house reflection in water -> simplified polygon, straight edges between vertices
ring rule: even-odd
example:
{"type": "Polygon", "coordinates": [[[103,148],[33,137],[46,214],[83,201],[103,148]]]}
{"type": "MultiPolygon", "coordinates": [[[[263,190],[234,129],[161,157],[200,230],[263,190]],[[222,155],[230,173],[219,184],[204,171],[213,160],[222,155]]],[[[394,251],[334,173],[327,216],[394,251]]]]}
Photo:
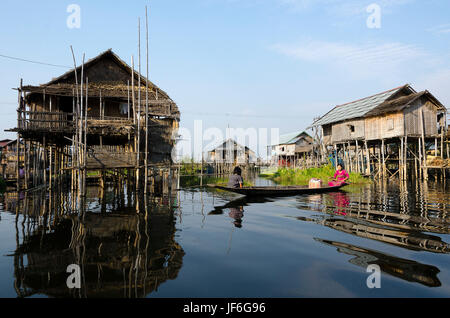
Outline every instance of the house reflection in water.
{"type": "Polygon", "coordinates": [[[17,223],[17,248],[14,259],[16,292],[19,297],[26,297],[38,294],[43,294],[53,297],[79,297],[138,298],[148,296],[166,281],[176,279],[182,266],[184,251],[175,240],[175,221],[174,210],[170,205],[150,206],[142,202],[140,213],[127,209],[105,213],[96,213],[88,212],[77,214],[67,214],[54,217],[50,222],[41,222],[42,214],[37,214],[37,218],[28,217],[17,223]],[[81,269],[81,289],[68,289],[66,282],[68,277],[67,268],[69,264],[79,264],[81,269]],[[20,244],[19,236],[24,239],[20,244]]]}
{"type": "Polygon", "coordinates": [[[336,247],[338,252],[353,256],[356,256],[348,261],[351,263],[366,269],[370,265],[378,265],[383,272],[407,281],[419,283],[431,287],[440,287],[441,283],[437,276],[440,271],[437,267],[420,263],[410,260],[400,258],[381,253],[376,251],[367,249],[344,243],[337,242],[319,239],[316,238],[315,240],[324,244],[336,247]]]}

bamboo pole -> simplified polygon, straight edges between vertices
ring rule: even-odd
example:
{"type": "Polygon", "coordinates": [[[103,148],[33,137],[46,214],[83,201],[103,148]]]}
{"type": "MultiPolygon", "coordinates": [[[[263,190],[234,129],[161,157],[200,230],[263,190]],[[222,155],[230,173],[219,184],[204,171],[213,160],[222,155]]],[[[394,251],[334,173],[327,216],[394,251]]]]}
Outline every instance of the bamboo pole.
{"type": "Polygon", "coordinates": [[[146,132],[145,141],[145,189],[144,191],[147,195],[148,181],[148,149],[149,151],[148,144],[148,138],[149,136],[148,131],[148,127],[149,97],[148,93],[149,85],[148,80],[149,82],[149,35],[148,20],[147,5],[146,7],[146,62],[147,66],[146,79],[146,106],[145,129],[145,134],[146,132]]]}
{"type": "Polygon", "coordinates": [[[43,139],[43,171],[44,181],[44,185],[47,186],[47,175],[46,171],[47,167],[47,146],[46,137],[44,134],[43,139]]]}
{"type": "MultiPolygon", "coordinates": [[[[16,164],[17,184],[17,192],[21,191],[20,190],[20,133],[17,133],[17,144],[16,148],[17,160],[16,164]]],[[[18,92],[18,128],[22,127],[21,126],[22,108],[22,91],[23,81],[21,78],[20,82],[20,86],[18,92]]]]}
{"type": "Polygon", "coordinates": [[[76,62],[74,51],[72,46],[70,46],[71,51],[74,65],[74,70],[76,87],[75,92],[76,90],[76,107],[75,118],[76,128],[73,145],[74,148],[71,150],[74,152],[72,164],[72,168],[74,172],[74,177],[78,177],[78,188],[80,191],[80,182],[79,178],[80,174],[80,167],[79,163],[80,161],[79,144],[81,140],[79,132],[79,122],[81,114],[79,94],[77,67],[76,62]],[[77,163],[78,170],[75,173],[74,168],[75,160],[77,163]]]}
{"type": "Polygon", "coordinates": [[[140,146],[141,124],[141,41],[140,28],[141,24],[140,22],[140,18],[138,18],[138,71],[139,75],[138,80],[138,117],[137,122],[138,120],[137,139],[137,152],[136,175],[136,182],[138,188],[139,186],[140,164],[140,146]]]}
{"type": "MultiPolygon", "coordinates": [[[[51,144],[49,147],[49,188],[51,189],[53,186],[53,172],[54,174],[53,167],[53,148],[51,144]]],[[[49,99],[49,110],[50,114],[52,113],[52,96],[50,96],[49,99]]],[[[53,115],[50,115],[50,119],[51,117],[52,119],[53,115]]]]}
{"type": "Polygon", "coordinates": [[[85,114],[84,113],[83,93],[84,75],[84,68],[85,54],[83,54],[81,70],[81,74],[80,95],[80,114],[79,131],[80,129],[79,136],[80,140],[79,141],[78,150],[79,156],[78,167],[79,173],[78,178],[80,195],[84,194],[84,183],[82,169],[83,163],[85,158],[84,158],[83,154],[84,154],[82,142],[83,140],[83,122],[85,114]]]}
{"type": "Polygon", "coordinates": [[[88,129],[87,125],[88,119],[88,108],[89,88],[89,79],[87,76],[86,81],[86,98],[85,109],[85,113],[84,132],[85,130],[84,139],[84,151],[83,178],[83,193],[85,196],[86,192],[86,188],[87,168],[87,141],[88,129]]]}
{"type": "MultiPolygon", "coordinates": [[[[134,84],[135,78],[135,71],[134,60],[134,56],[131,56],[131,64],[132,66],[131,77],[132,75],[131,79],[132,91],[131,89],[132,97],[133,117],[133,123],[135,126],[137,117],[135,98],[135,82],[134,84]]],[[[134,152],[137,156],[137,133],[135,130],[134,137],[134,152]]]]}
{"type": "Polygon", "coordinates": [[[128,114],[127,112],[128,116],[128,120],[130,120],[130,111],[131,113],[130,104],[130,82],[128,79],[127,84],[127,98],[128,114]]]}
{"type": "MultiPolygon", "coordinates": [[[[72,145],[70,154],[71,156],[71,190],[74,191],[74,175],[75,173],[73,168],[74,160],[75,159],[74,156],[75,140],[76,136],[74,135],[72,135],[72,145]]],[[[76,121],[76,115],[77,117],[75,106],[75,94],[73,89],[72,98],[72,107],[74,116],[72,119],[75,123],[76,121]]]]}

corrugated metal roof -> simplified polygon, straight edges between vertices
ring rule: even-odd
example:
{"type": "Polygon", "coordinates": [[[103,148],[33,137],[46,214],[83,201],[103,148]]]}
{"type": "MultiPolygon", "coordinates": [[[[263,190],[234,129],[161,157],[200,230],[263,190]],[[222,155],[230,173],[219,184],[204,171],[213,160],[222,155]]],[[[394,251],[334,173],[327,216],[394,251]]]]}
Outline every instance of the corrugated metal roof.
{"type": "Polygon", "coordinates": [[[15,140],[11,140],[7,139],[5,140],[1,140],[0,143],[0,148],[2,148],[8,146],[8,145],[13,143],[14,141],[15,143],[15,140]]]}
{"type": "Polygon", "coordinates": [[[337,106],[329,112],[314,123],[312,127],[325,125],[338,122],[345,120],[358,118],[363,116],[377,107],[383,103],[392,96],[409,85],[406,85],[387,91],[349,103],[337,106]]]}
{"type": "Polygon", "coordinates": [[[300,131],[302,132],[295,132],[287,134],[281,135],[279,138],[279,143],[277,144],[272,145],[272,146],[283,145],[288,145],[296,143],[300,138],[301,135],[305,134],[309,136],[305,131],[300,131]]]}

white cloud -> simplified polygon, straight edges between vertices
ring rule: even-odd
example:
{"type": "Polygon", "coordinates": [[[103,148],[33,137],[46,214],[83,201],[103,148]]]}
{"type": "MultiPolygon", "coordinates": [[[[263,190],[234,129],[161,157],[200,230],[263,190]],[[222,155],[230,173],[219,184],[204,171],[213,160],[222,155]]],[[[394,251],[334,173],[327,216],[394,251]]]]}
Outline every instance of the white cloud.
{"type": "Polygon", "coordinates": [[[394,7],[408,4],[413,2],[416,0],[369,0],[365,1],[357,0],[275,0],[284,5],[291,7],[293,10],[300,11],[318,6],[323,7],[329,14],[343,16],[352,16],[366,14],[366,8],[373,3],[378,4],[383,9],[383,13],[392,13],[394,7]]]}
{"type": "Polygon", "coordinates": [[[371,43],[358,45],[333,42],[311,41],[311,42],[299,45],[291,45],[277,44],[273,46],[274,50],[284,55],[308,62],[313,62],[323,64],[330,64],[347,68],[348,69],[359,69],[363,67],[371,72],[377,69],[381,66],[386,67],[395,68],[402,64],[427,56],[427,53],[415,46],[396,42],[392,43],[375,44],[371,43]]]}
{"type": "Polygon", "coordinates": [[[446,24],[444,24],[433,27],[427,30],[427,31],[439,34],[450,34],[450,23],[446,24]]]}

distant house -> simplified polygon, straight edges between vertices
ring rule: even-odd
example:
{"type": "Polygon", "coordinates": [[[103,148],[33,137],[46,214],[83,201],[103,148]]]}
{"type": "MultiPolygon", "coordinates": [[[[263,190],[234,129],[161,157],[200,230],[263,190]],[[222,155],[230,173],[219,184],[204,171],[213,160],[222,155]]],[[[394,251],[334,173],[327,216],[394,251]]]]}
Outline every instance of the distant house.
{"type": "MultiPolygon", "coordinates": [[[[6,139],[0,141],[0,160],[1,164],[0,171],[1,175],[0,175],[3,179],[7,181],[12,180],[17,180],[17,140],[12,140],[6,139]]],[[[20,162],[24,161],[23,155],[20,157],[20,162]]],[[[21,153],[23,154],[23,150],[21,153]]]]}
{"type": "Polygon", "coordinates": [[[277,162],[280,166],[290,166],[295,165],[295,161],[306,156],[308,154],[312,152],[313,148],[313,139],[310,135],[303,131],[304,132],[296,132],[280,136],[279,144],[275,145],[272,145],[272,160],[277,162]]]}
{"type": "Polygon", "coordinates": [[[248,147],[240,144],[232,139],[228,139],[217,146],[213,149],[207,152],[206,161],[208,163],[220,163],[243,164],[256,163],[258,160],[256,153],[248,147]]]}
{"type": "Polygon", "coordinates": [[[322,127],[323,141],[325,145],[332,145],[343,144],[348,142],[386,140],[405,136],[412,137],[422,137],[422,120],[424,128],[424,134],[426,138],[437,137],[445,127],[445,119],[446,109],[429,91],[416,92],[409,84],[400,87],[352,102],[337,106],[314,123],[312,127],[322,127]]]}

